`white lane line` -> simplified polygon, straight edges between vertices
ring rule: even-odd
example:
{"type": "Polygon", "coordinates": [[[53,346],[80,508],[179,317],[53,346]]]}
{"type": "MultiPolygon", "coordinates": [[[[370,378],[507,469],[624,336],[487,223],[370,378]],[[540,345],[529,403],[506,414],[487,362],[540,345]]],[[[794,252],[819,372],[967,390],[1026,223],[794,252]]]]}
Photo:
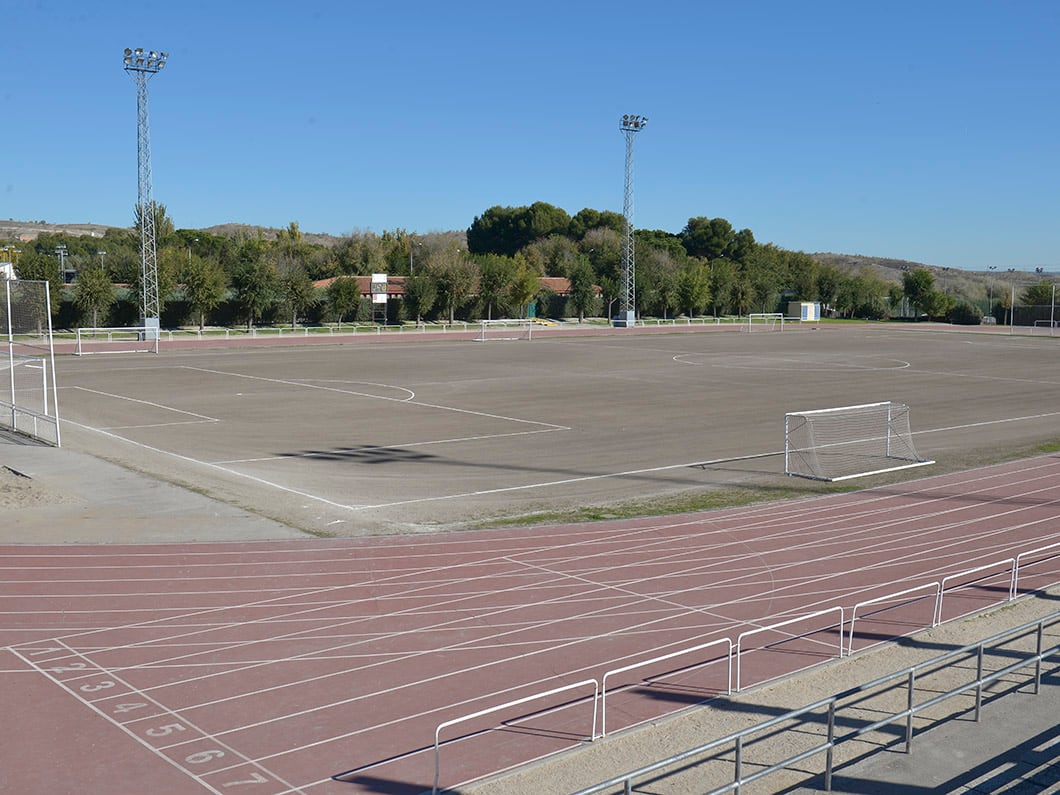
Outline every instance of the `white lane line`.
{"type": "Polygon", "coordinates": [[[244,479],[285,493],[292,494],[333,507],[346,510],[355,510],[367,506],[347,505],[307,492],[289,487],[258,477],[229,468],[196,459],[182,454],[148,445],[96,427],[86,425],[63,418],[62,422],[84,430],[98,433],[111,438],[125,442],[141,449],[219,471],[236,478],[244,479]]]}
{"type": "Polygon", "coordinates": [[[1060,416],[1060,412],[1049,412],[1039,414],[1007,418],[956,425],[917,431],[912,432],[916,435],[981,427],[992,425],[999,425],[1008,423],[1029,421],[1060,416]]]}
{"type": "MultiPolygon", "coordinates": [[[[170,709],[121,678],[113,674],[112,670],[100,665],[56,639],[56,644],[65,649],[64,662],[72,656],[78,658],[95,668],[91,675],[107,677],[106,681],[118,683],[129,691],[116,697],[123,698],[136,698],[153,704],[161,712],[150,717],[155,718],[167,716],[198,733],[196,740],[207,739],[244,761],[235,767],[251,764],[276,781],[295,792],[300,791],[292,784],[193,723],[182,715],[170,709]]],[[[46,661],[33,660],[12,649],[15,654],[82,704],[105,719],[154,755],[217,795],[223,795],[222,790],[216,788],[205,781],[205,775],[215,775],[219,770],[197,773],[156,747],[133,731],[129,726],[133,721],[121,722],[98,705],[110,699],[106,698],[87,699],[53,674],[46,661]]]]}
{"type": "Polygon", "coordinates": [[[186,366],[183,368],[208,373],[269,383],[274,383],[353,395],[376,400],[414,405],[414,406],[511,422],[534,425],[555,430],[570,430],[570,427],[557,424],[514,417],[411,400],[407,398],[397,398],[358,392],[302,382],[279,379],[197,367],[186,366]]]}
{"type": "Polygon", "coordinates": [[[211,417],[204,415],[149,401],[102,391],[80,386],[73,386],[71,388],[103,396],[149,406],[170,412],[191,416],[202,422],[221,422],[218,418],[211,417]]]}
{"type": "MultiPolygon", "coordinates": [[[[362,672],[368,668],[371,668],[394,661],[388,661],[384,663],[373,663],[366,666],[361,666],[351,670],[333,672],[259,690],[227,697],[202,704],[189,705],[187,709],[192,709],[247,697],[297,684],[322,680],[355,672],[362,672]]],[[[780,592],[804,588],[802,581],[782,588],[776,588],[771,592],[765,594],[759,593],[710,605],[708,610],[702,607],[709,615],[713,615],[720,619],[725,618],[715,612],[719,608],[757,601],[767,597],[772,601],[780,592]]],[[[874,570],[895,566],[905,558],[893,559],[889,558],[884,561],[877,560],[867,565],[849,569],[823,577],[813,579],[812,582],[823,582],[852,573],[874,570]]],[[[720,585],[729,585],[742,580],[746,580],[750,575],[744,575],[739,577],[731,577],[724,580],[720,583],[713,582],[703,586],[695,586],[668,592],[668,596],[697,592],[720,585]]],[[[535,626],[544,627],[556,625],[574,620],[587,619],[607,612],[607,608],[601,608],[585,613],[541,622],[535,626]]],[[[164,688],[237,672],[241,669],[239,669],[182,680],[177,682],[156,686],[148,689],[164,688]]],[[[652,624],[668,621],[678,616],[666,616],[620,630],[614,630],[599,637],[606,637],[621,631],[628,631],[632,629],[641,629],[652,624]]],[[[861,550],[864,552],[882,548],[893,551],[890,540],[882,537],[879,533],[874,533],[876,543],[861,550]]],[[[506,607],[484,614],[477,614],[477,620],[522,609],[524,605],[504,606],[506,607]]],[[[651,577],[646,577],[631,582],[643,583],[650,581],[664,581],[679,574],[687,574],[687,571],[676,574],[671,572],[651,577]]],[[[819,540],[814,540],[790,546],[786,548],[792,550],[819,546],[819,540]]],[[[797,561],[777,567],[770,571],[778,571],[805,566],[805,561],[797,561]]],[[[325,650],[315,650],[315,654],[323,651],[332,652],[358,645],[358,643],[336,645],[325,650]]],[[[940,516],[963,510],[967,507],[962,506],[935,511],[933,515],[940,516]]],[[[526,632],[525,628],[488,636],[491,641],[518,632],[526,632]]],[[[559,596],[552,599],[534,602],[536,606],[562,602],[565,597],[559,596]]],[[[959,526],[972,520],[963,520],[946,526],[932,528],[932,532],[938,532],[947,527],[959,526]]],[[[844,549],[822,560],[836,559],[848,556],[849,552],[844,549]]],[[[347,704],[375,694],[368,694],[364,696],[357,696],[337,702],[337,704],[347,704]]],[[[293,714],[298,715],[327,708],[334,705],[323,705],[298,712],[293,714]]],[[[456,649],[475,642],[482,642],[481,638],[474,641],[467,641],[463,643],[445,647],[445,649],[456,649]]],[[[699,573],[725,564],[725,562],[719,562],[713,566],[701,567],[692,571],[699,573]]],[[[526,585],[502,590],[506,592],[525,591],[526,585]]],[[[407,682],[390,689],[395,690],[415,685],[417,683],[407,682]]],[[[921,552],[911,552],[906,558],[913,557],[920,559],[925,558],[921,552]]],[[[394,633],[394,636],[407,635],[418,631],[413,629],[394,633]]],[[[1012,528],[1004,528],[993,532],[989,536],[1009,532],[1012,528]]],[[[695,608],[685,607],[680,615],[686,615],[694,612],[695,608]]],[[[952,546],[966,543],[966,539],[959,539],[946,546],[952,546]]],[[[307,658],[311,653],[293,655],[290,659],[307,658]]],[[[419,656],[424,652],[409,654],[397,660],[419,656]]],[[[520,656],[529,656],[549,651],[547,649],[520,656]]],[[[1017,508],[1004,513],[1016,513],[1027,508],[1017,508]]],[[[887,523],[896,526],[904,523],[904,520],[887,523]]],[[[346,623],[356,623],[363,619],[359,617],[346,623]]],[[[758,557],[759,553],[749,553],[746,557],[758,557]]],[[[252,641],[235,645],[239,646],[252,645],[252,641]]],[[[749,621],[750,626],[758,626],[759,622],[749,621]]],[[[280,716],[268,722],[282,720],[284,716],[280,716]]],[[[391,615],[396,616],[409,611],[401,611],[391,615]]],[[[600,585],[597,589],[606,589],[606,585],[600,585]]],[[[779,614],[783,616],[791,612],[790,610],[779,614]]],[[[488,663],[480,667],[486,667],[496,663],[488,663]]],[[[462,600],[449,600],[454,603],[462,600]]],[[[291,633],[290,637],[299,633],[291,633]]],[[[608,566],[600,569],[607,570],[608,566]]],[[[1005,501],[999,498],[998,502],[1005,501]]],[[[456,621],[447,623],[460,623],[456,621]]],[[[183,655],[187,657],[196,655],[183,655]]],[[[250,665],[248,669],[256,666],[250,665]]],[[[629,564],[631,568],[635,564],[629,564]]],[[[182,659],[180,657],[170,659],[182,659]]]]}

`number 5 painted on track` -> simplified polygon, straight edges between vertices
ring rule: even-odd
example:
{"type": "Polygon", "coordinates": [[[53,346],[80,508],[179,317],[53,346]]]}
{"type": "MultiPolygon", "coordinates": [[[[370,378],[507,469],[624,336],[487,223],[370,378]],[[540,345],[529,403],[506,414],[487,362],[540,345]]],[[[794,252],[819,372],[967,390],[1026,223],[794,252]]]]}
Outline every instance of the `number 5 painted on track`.
{"type": "Polygon", "coordinates": [[[185,731],[185,727],[177,722],[173,724],[169,724],[154,728],[147,729],[145,734],[152,737],[164,737],[176,731],[185,731]]]}

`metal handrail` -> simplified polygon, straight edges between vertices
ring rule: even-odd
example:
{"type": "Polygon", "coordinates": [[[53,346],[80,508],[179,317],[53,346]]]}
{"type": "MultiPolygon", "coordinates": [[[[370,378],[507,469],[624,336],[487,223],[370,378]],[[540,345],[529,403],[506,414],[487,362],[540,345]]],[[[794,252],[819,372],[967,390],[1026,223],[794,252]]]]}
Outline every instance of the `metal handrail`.
{"type": "Polygon", "coordinates": [[[774,630],[797,623],[801,623],[805,621],[835,612],[839,612],[839,620],[838,625],[839,630],[838,657],[843,658],[843,627],[845,623],[843,606],[834,606],[803,615],[798,615],[783,621],[745,631],[737,637],[733,653],[735,657],[735,682],[734,689],[739,693],[741,689],[741,659],[743,642],[744,638],[761,633],[774,630]]]}
{"type": "MultiPolygon", "coordinates": [[[[591,795],[621,786],[627,793],[631,791],[632,782],[720,747],[735,746],[736,767],[733,781],[706,794],[714,795],[735,790],[746,784],[826,751],[825,790],[830,792],[833,748],[868,732],[874,731],[902,719],[906,719],[906,751],[910,750],[912,739],[912,719],[915,714],[971,689],[976,688],[976,720],[978,720],[983,687],[1019,669],[1035,664],[1035,694],[1039,692],[1041,661],[1060,653],[1060,643],[1042,651],[1042,639],[1045,627],[1060,623],[1060,610],[1047,616],[998,633],[985,639],[866,683],[656,762],[577,791],[574,795],[591,795]],[[826,707],[828,708],[828,740],[810,749],[744,777],[741,769],[743,740],[748,737],[826,707]],[[909,693],[907,708],[838,738],[834,737],[835,713],[840,702],[890,683],[905,677],[909,693]],[[934,669],[955,657],[975,652],[978,659],[976,678],[967,684],[936,696],[918,705],[913,705],[913,693],[917,674],[927,669],[934,669]],[[1037,631],[1037,653],[986,676],[982,675],[982,655],[987,646],[1000,647],[1001,643],[1026,633],[1032,629],[1037,631]]],[[[956,667],[956,662],[943,667],[956,667]]]]}
{"type": "MultiPolygon", "coordinates": [[[[606,736],[606,707],[607,681],[609,677],[691,654],[718,645],[726,645],[725,658],[728,664],[726,679],[726,693],[731,695],[732,689],[732,654],[733,644],[729,638],[722,638],[689,648],[683,648],[677,651],[610,670],[602,676],[600,689],[601,695],[601,724],[600,737],[606,736]]],[[[688,667],[702,667],[718,661],[722,657],[717,657],[706,662],[694,663],[688,667]]]]}
{"type": "MultiPolygon", "coordinates": [[[[934,605],[938,604],[938,594],[941,587],[941,581],[931,582],[897,592],[856,603],[851,610],[848,637],[848,657],[854,653],[854,631],[858,609],[865,607],[894,600],[910,594],[931,588],[935,588],[934,605]]],[[[925,598],[920,596],[917,600],[907,600],[906,604],[925,598]]],[[[936,626],[934,619],[935,608],[933,606],[933,622],[932,627],[936,626]]],[[[882,609],[876,612],[883,612],[882,609]]]]}
{"type": "Polygon", "coordinates": [[[596,735],[596,726],[597,706],[599,698],[599,683],[594,679],[588,679],[553,689],[545,692],[537,693],[449,720],[439,724],[435,730],[434,745],[434,781],[432,789],[432,795],[437,795],[439,786],[440,770],[440,737],[442,730],[457,724],[502,711],[534,701],[539,701],[549,697],[576,689],[583,689],[589,686],[593,687],[592,710],[592,725],[588,739],[593,740],[596,735]]]}

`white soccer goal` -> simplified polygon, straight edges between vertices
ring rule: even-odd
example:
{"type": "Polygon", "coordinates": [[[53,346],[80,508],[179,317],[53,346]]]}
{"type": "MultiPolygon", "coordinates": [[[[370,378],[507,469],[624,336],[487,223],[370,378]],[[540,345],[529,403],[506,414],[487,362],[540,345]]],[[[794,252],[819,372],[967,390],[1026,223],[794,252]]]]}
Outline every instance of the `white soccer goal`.
{"type": "Polygon", "coordinates": [[[750,313],[748,317],[747,329],[749,332],[766,331],[783,331],[785,318],[782,313],[750,313]]]}
{"type": "Polygon", "coordinates": [[[531,340],[534,323],[534,319],[501,319],[481,320],[481,330],[477,341],[508,340],[531,340]]]}
{"type": "Polygon", "coordinates": [[[55,375],[53,335],[51,324],[49,282],[5,279],[0,282],[0,330],[6,341],[6,349],[0,359],[0,426],[55,446],[61,444],[55,375]]]}
{"type": "Polygon", "coordinates": [[[828,481],[837,481],[936,463],[919,456],[913,443],[909,420],[909,406],[892,401],[790,413],[785,415],[785,472],[789,475],[828,481]]]}
{"type": "Polygon", "coordinates": [[[157,327],[138,326],[136,327],[85,327],[76,329],[76,343],[75,356],[103,353],[137,353],[146,352],[159,353],[159,336],[157,327]]]}

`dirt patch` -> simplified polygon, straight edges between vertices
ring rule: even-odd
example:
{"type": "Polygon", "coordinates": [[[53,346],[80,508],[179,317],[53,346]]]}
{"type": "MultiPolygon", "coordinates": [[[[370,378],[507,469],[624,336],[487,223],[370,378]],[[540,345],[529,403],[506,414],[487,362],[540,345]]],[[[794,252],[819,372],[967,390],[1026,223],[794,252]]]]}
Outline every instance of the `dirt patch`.
{"type": "Polygon", "coordinates": [[[69,498],[60,491],[51,488],[46,484],[7,466],[0,465],[0,509],[7,510],[47,506],[68,502],[69,498]]]}

